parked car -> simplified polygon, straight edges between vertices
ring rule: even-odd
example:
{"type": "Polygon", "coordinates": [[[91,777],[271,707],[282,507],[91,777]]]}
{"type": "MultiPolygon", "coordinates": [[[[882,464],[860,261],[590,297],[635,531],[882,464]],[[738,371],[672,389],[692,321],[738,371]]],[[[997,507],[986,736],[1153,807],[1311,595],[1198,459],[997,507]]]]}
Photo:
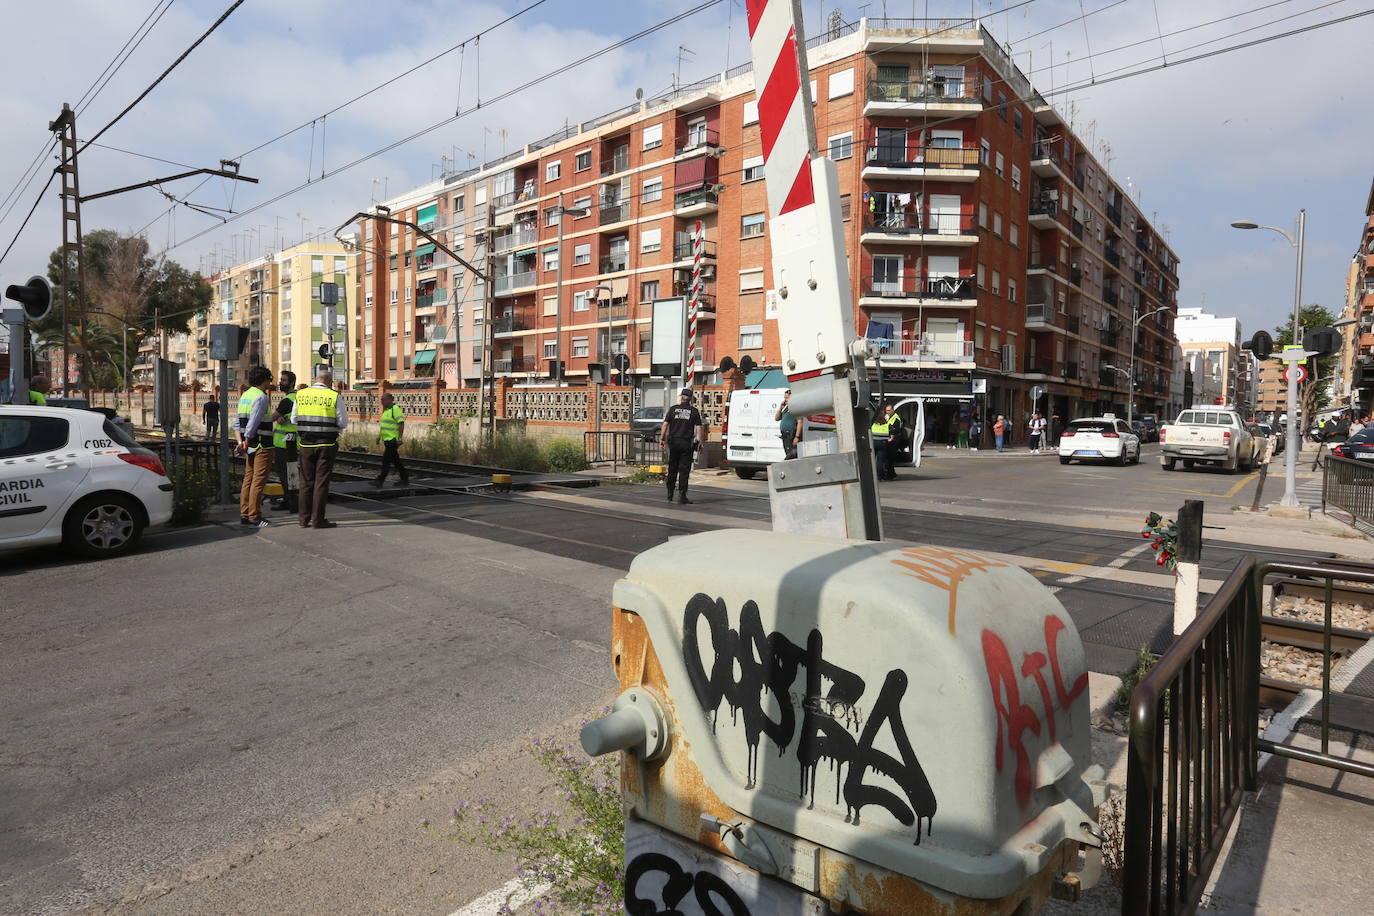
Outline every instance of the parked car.
{"type": "Polygon", "coordinates": [[[1142,444],[1157,441],[1157,431],[1153,426],[1142,420],[1136,420],[1131,423],[1132,431],[1136,434],[1142,444]]]}
{"type": "Polygon", "coordinates": [[[1089,418],[1072,421],[1062,432],[1058,451],[1060,464],[1069,464],[1073,459],[1110,461],[1123,466],[1129,463],[1139,463],[1141,442],[1139,437],[1124,420],[1109,416],[1107,417],[1089,418]]]}
{"type": "Polygon", "coordinates": [[[112,557],[132,549],[147,527],[165,524],[172,515],[172,486],[157,455],[141,446],[120,426],[98,412],[60,407],[1,406],[0,411],[0,551],[62,543],[70,550],[89,557],[112,557]]]}
{"type": "Polygon", "coordinates": [[[1374,461],[1374,427],[1367,427],[1349,438],[1345,442],[1335,445],[1331,449],[1331,454],[1336,457],[1365,461],[1374,461]]]}
{"type": "Polygon", "coordinates": [[[630,424],[631,429],[642,441],[654,441],[658,439],[666,412],[666,408],[660,406],[640,407],[633,413],[630,424]]]}
{"type": "Polygon", "coordinates": [[[1164,470],[1172,471],[1180,461],[1186,470],[1197,464],[1208,464],[1221,467],[1229,472],[1253,469],[1257,463],[1256,443],[1239,414],[1234,410],[1222,407],[1201,407],[1180,412],[1176,421],[1161,430],[1161,464],[1164,470]]]}

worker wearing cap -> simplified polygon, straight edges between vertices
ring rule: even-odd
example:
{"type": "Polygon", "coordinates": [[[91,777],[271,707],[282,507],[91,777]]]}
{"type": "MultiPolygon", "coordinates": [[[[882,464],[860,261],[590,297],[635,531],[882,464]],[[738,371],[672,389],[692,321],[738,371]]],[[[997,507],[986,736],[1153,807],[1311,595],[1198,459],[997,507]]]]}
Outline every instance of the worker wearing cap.
{"type": "Polygon", "coordinates": [[[277,404],[273,416],[273,433],[275,470],[282,487],[281,497],[273,502],[274,507],[294,513],[298,511],[298,456],[295,425],[290,420],[295,407],[296,375],[289,370],[281,370],[278,388],[284,395],[277,404]]]}
{"type": "Polygon", "coordinates": [[[45,393],[49,386],[48,380],[42,376],[34,376],[29,383],[29,404],[33,406],[47,406],[47,401],[45,393]]]}
{"type": "Polygon", "coordinates": [[[668,449],[667,496],[668,501],[673,501],[675,486],[678,494],[677,501],[682,504],[692,504],[686,495],[695,452],[701,446],[704,428],[701,415],[693,405],[693,394],[691,389],[684,389],[680,394],[679,403],[668,410],[661,426],[659,444],[668,449]]]}
{"type": "Polygon", "coordinates": [[[334,388],[332,371],[328,368],[320,368],[312,385],[297,392],[292,418],[297,430],[300,479],[299,508],[299,523],[301,527],[320,529],[334,528],[337,524],[325,518],[333,466],[338,450],[338,438],[349,422],[344,400],[334,388]]]}
{"type": "Polygon", "coordinates": [[[248,372],[248,385],[238,402],[235,426],[237,443],[235,454],[246,459],[240,498],[241,524],[257,528],[267,527],[270,523],[261,516],[261,507],[265,485],[274,460],[273,424],[269,414],[268,392],[272,389],[272,372],[263,366],[256,366],[248,372]]]}

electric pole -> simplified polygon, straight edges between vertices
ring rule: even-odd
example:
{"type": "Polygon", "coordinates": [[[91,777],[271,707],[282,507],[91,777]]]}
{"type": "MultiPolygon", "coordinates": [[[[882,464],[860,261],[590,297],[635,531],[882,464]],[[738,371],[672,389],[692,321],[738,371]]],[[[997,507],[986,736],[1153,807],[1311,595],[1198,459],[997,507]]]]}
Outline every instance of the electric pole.
{"type": "Polygon", "coordinates": [[[49,123],[49,130],[59,134],[60,161],[57,170],[61,177],[62,225],[62,283],[63,291],[61,311],[63,342],[62,392],[64,397],[70,396],[70,320],[68,302],[75,280],[76,300],[73,304],[79,316],[79,389],[85,391],[86,361],[84,351],[86,339],[85,281],[80,206],[75,115],[69,104],[65,103],[57,118],[49,123]]]}

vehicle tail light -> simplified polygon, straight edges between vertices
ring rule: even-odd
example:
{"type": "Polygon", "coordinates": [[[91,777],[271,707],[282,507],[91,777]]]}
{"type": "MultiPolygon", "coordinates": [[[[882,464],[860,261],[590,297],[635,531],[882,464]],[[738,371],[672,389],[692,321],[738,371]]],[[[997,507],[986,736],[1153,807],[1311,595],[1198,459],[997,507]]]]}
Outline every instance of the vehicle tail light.
{"type": "Polygon", "coordinates": [[[137,453],[120,453],[117,457],[128,463],[145,469],[163,477],[167,476],[162,462],[154,456],[137,453]]]}
{"type": "Polygon", "coordinates": [[[1120,434],[1115,431],[1102,431],[1101,436],[1105,438],[1120,438],[1120,434]]]}
{"type": "Polygon", "coordinates": [[[1229,444],[1232,437],[1231,431],[1223,431],[1223,442],[1229,444]]]}
{"type": "Polygon", "coordinates": [[[1338,445],[1333,448],[1332,453],[1337,457],[1347,457],[1346,450],[1344,445],[1338,445]]]}
{"type": "Polygon", "coordinates": [[[1075,431],[1067,429],[1061,432],[1061,438],[1066,438],[1075,436],[1075,431]]]}
{"type": "Polygon", "coordinates": [[[1165,442],[1167,433],[1167,427],[1160,429],[1159,434],[1159,441],[1162,445],[1165,442]]]}

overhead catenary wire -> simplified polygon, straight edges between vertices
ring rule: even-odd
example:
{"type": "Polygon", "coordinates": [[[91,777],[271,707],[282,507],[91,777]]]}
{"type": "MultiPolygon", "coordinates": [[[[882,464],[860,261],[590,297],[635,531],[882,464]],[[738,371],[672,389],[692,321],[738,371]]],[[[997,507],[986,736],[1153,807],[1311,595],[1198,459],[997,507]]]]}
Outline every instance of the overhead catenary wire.
{"type": "Polygon", "coordinates": [[[154,7],[120,50],[73,107],[79,115],[89,107],[148,36],[171,7],[176,0],[158,0],[154,7]]]}

